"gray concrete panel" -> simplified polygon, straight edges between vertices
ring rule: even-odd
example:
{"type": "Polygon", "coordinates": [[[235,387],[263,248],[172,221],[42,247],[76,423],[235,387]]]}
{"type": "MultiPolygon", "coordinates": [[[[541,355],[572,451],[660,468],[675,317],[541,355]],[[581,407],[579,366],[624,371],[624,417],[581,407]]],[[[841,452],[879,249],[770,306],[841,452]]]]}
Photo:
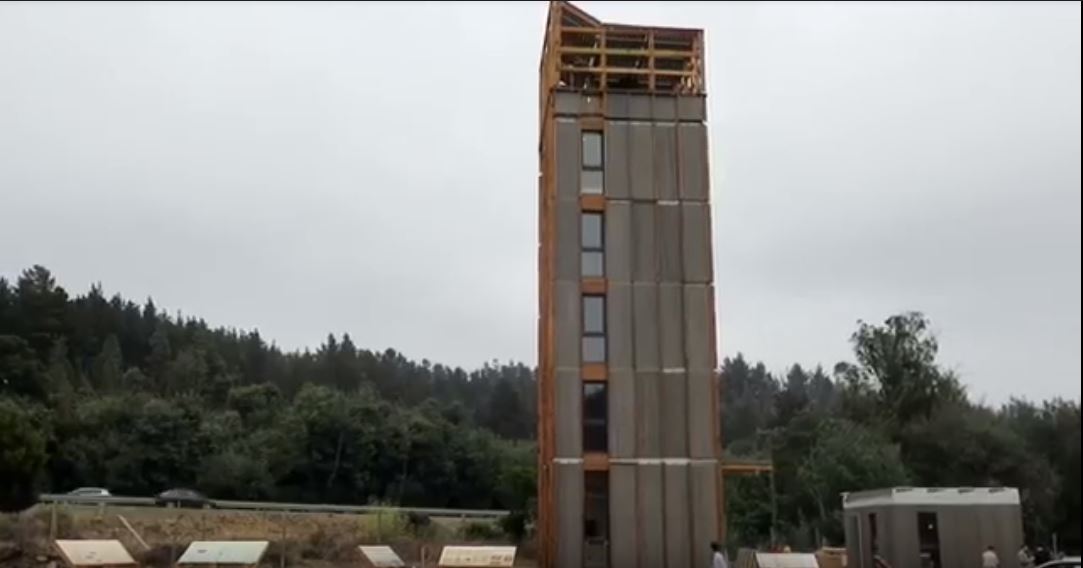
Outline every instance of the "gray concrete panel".
{"type": "Polygon", "coordinates": [[[661,568],[665,566],[664,555],[664,524],[662,464],[644,464],[637,467],[638,505],[638,526],[640,566],[644,568],[661,568]]]}
{"type": "Polygon", "coordinates": [[[636,568],[638,555],[637,520],[637,504],[636,465],[611,465],[609,474],[610,494],[609,504],[610,512],[610,567],[636,568]]]}
{"type": "Polygon", "coordinates": [[[653,101],[653,112],[652,119],[655,121],[677,121],[677,98],[670,95],[655,95],[653,101]]]}
{"type": "Polygon", "coordinates": [[[636,387],[635,399],[636,405],[636,434],[637,458],[660,458],[660,403],[659,372],[641,372],[637,371],[635,375],[636,387]]]}
{"type": "Polygon", "coordinates": [[[683,200],[700,201],[706,201],[709,193],[708,180],[708,161],[706,128],[703,124],[693,123],[681,123],[678,127],[678,139],[680,194],[683,200]]]}
{"type": "Polygon", "coordinates": [[[664,469],[664,503],[666,564],[667,568],[693,568],[691,561],[691,543],[689,473],[689,465],[665,464],[664,469]]]}
{"type": "Polygon", "coordinates": [[[632,287],[633,305],[633,323],[634,355],[635,369],[642,371],[655,371],[660,369],[659,351],[658,298],[658,288],[656,284],[640,283],[634,283],[632,287]]]}
{"type": "Polygon", "coordinates": [[[659,200],[678,200],[677,177],[676,125],[672,123],[655,123],[653,131],[653,155],[654,161],[653,168],[655,189],[659,200]]]}
{"type": "Polygon", "coordinates": [[[555,468],[555,514],[557,541],[556,564],[562,568],[582,568],[584,529],[583,519],[585,498],[584,493],[584,474],[582,464],[556,463],[555,468]]]}
{"type": "Polygon", "coordinates": [[[718,396],[713,378],[713,370],[699,370],[688,373],[688,413],[687,417],[689,441],[689,456],[695,459],[715,458],[714,438],[715,434],[714,421],[712,415],[715,407],[712,401],[718,396]]]}
{"type": "Polygon", "coordinates": [[[610,369],[608,376],[608,446],[609,455],[614,458],[636,458],[637,439],[636,388],[635,373],[628,369],[610,369]]]}
{"type": "MultiPolygon", "coordinates": [[[[982,551],[987,546],[991,544],[996,545],[996,518],[986,510],[992,507],[983,507],[983,514],[978,515],[977,519],[982,551]]],[[[973,557],[980,558],[980,555],[973,557]]],[[[1001,551],[1002,555],[1006,551],[1001,551]]]]}
{"type": "Polygon", "coordinates": [[[662,372],[660,383],[660,421],[661,449],[662,457],[669,458],[688,458],[688,435],[687,406],[688,402],[686,373],[682,372],[662,372]]]}
{"type": "Polygon", "coordinates": [[[711,242],[710,205],[706,202],[682,202],[683,217],[681,245],[682,249],[683,280],[688,283],[711,283],[713,276],[713,262],[711,242]]]}
{"type": "Polygon", "coordinates": [[[602,115],[604,110],[602,107],[603,99],[600,95],[582,95],[580,98],[580,103],[579,110],[580,114],[585,116],[590,115],[602,115]]]}
{"type": "Polygon", "coordinates": [[[606,277],[608,281],[625,283],[632,281],[632,206],[630,201],[622,201],[610,200],[607,204],[605,215],[605,235],[606,277]]]}
{"type": "Polygon", "coordinates": [[[608,121],[606,126],[604,146],[605,147],[604,184],[605,195],[612,199],[628,199],[630,195],[628,157],[629,159],[629,127],[626,122],[608,121]]]}
{"type": "Polygon", "coordinates": [[[578,281],[557,281],[555,285],[554,300],[554,325],[555,365],[557,369],[565,368],[579,370],[580,366],[580,313],[581,297],[578,281]]]}
{"type": "Polygon", "coordinates": [[[704,96],[700,95],[682,95],[677,98],[677,112],[680,120],[687,121],[702,122],[706,120],[706,101],[704,96]]]}
{"type": "Polygon", "coordinates": [[[980,552],[974,553],[969,548],[979,546],[975,544],[971,545],[963,534],[965,527],[973,526],[973,509],[965,507],[956,507],[943,510],[937,515],[942,535],[941,543],[953,543],[941,548],[941,566],[953,568],[966,565],[964,552],[972,554],[971,563],[975,566],[979,565],[974,560],[980,559],[980,552]]]}
{"type": "Polygon", "coordinates": [[[556,124],[556,191],[558,199],[577,199],[579,194],[580,162],[580,129],[577,121],[566,119],[557,119],[556,124]]]}
{"type": "Polygon", "coordinates": [[[714,369],[714,348],[711,328],[712,314],[714,307],[712,301],[712,287],[704,285],[691,284],[684,286],[684,300],[685,346],[686,366],[689,371],[700,371],[714,369]]]}
{"type": "Polygon", "coordinates": [[[652,101],[650,95],[642,95],[637,94],[633,95],[629,95],[628,106],[628,118],[634,120],[650,121],[652,118],[652,101]]]}
{"type": "Polygon", "coordinates": [[[657,226],[656,238],[657,242],[657,259],[660,282],[679,284],[683,281],[682,262],[682,207],[674,200],[673,202],[659,203],[655,210],[657,226]]]}
{"type": "Polygon", "coordinates": [[[685,357],[683,345],[684,318],[683,303],[683,292],[681,284],[662,284],[658,286],[659,294],[659,322],[660,354],[661,368],[666,369],[685,368],[685,357]]]}
{"type": "Polygon", "coordinates": [[[691,531],[692,537],[691,546],[696,558],[708,550],[711,542],[720,540],[719,535],[717,500],[718,495],[716,481],[718,472],[716,463],[709,463],[697,462],[690,465],[691,475],[691,488],[690,495],[692,527],[691,531]]]}
{"type": "Polygon", "coordinates": [[[882,511],[877,511],[878,518],[889,519],[890,532],[884,535],[878,535],[881,547],[886,547],[887,558],[896,558],[899,563],[894,565],[918,568],[920,559],[918,548],[918,527],[915,511],[902,509],[896,507],[882,511]]]}
{"type": "Polygon", "coordinates": [[[561,280],[568,280],[579,281],[581,269],[580,254],[581,249],[580,236],[580,226],[581,210],[578,200],[559,199],[555,204],[556,223],[556,244],[555,257],[556,279],[561,280]]]}
{"type": "Polygon", "coordinates": [[[630,96],[626,94],[614,93],[608,93],[605,99],[606,109],[605,113],[607,118],[626,120],[629,116],[628,111],[630,96]]]}
{"type": "Polygon", "coordinates": [[[634,281],[649,282],[657,282],[659,273],[657,260],[656,225],[656,206],[652,203],[632,203],[632,242],[633,252],[632,275],[634,281]]]}
{"type": "Polygon", "coordinates": [[[575,369],[560,369],[555,372],[554,396],[555,400],[554,416],[555,428],[555,457],[562,458],[582,458],[582,382],[579,370],[575,369]]]}
{"type": "Polygon", "coordinates": [[[580,112],[580,94],[568,92],[555,92],[555,104],[554,108],[557,115],[572,116],[578,116],[580,112]]]}
{"type": "Polygon", "coordinates": [[[976,561],[987,544],[982,537],[979,527],[979,519],[982,513],[976,508],[966,508],[963,518],[964,525],[956,525],[957,530],[954,536],[957,548],[956,557],[967,563],[960,565],[968,567],[978,565],[976,561]]]}
{"type": "Polygon", "coordinates": [[[607,320],[606,329],[608,348],[608,365],[611,370],[622,369],[630,369],[634,368],[633,313],[633,290],[631,284],[610,281],[608,287],[606,316],[607,320]]]}
{"type": "Polygon", "coordinates": [[[651,122],[629,122],[629,149],[628,159],[630,192],[633,200],[653,200],[657,198],[654,189],[653,162],[653,130],[651,122]]]}

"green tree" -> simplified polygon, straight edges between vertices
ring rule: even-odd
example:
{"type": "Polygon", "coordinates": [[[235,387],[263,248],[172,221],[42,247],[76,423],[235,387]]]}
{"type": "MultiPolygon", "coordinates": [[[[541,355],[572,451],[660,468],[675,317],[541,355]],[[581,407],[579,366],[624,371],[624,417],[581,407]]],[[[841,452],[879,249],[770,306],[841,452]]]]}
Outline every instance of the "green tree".
{"type": "MultiPolygon", "coordinates": [[[[965,400],[964,392],[954,375],[938,368],[935,361],[939,344],[929,330],[929,323],[921,313],[912,312],[890,317],[880,326],[859,322],[859,328],[851,338],[857,364],[842,363],[835,369],[849,389],[859,397],[871,397],[880,415],[886,416],[893,428],[898,428],[915,419],[927,417],[942,403],[965,400]]],[[[863,420],[873,420],[874,416],[867,416],[867,407],[857,414],[863,420]]]]}
{"type": "Polygon", "coordinates": [[[69,358],[65,338],[59,338],[51,349],[45,374],[47,388],[54,401],[69,399],[73,396],[78,384],[79,379],[69,358]]]}
{"type": "Polygon", "coordinates": [[[92,381],[96,388],[104,392],[114,391],[123,387],[122,378],[123,357],[117,336],[111,334],[105,339],[101,351],[95,359],[92,377],[92,381]]]}
{"type": "Polygon", "coordinates": [[[19,511],[33,504],[36,500],[36,490],[47,460],[47,441],[50,435],[48,423],[44,419],[41,412],[22,403],[8,398],[0,398],[0,477],[3,481],[0,485],[0,511],[19,511]]]}
{"type": "Polygon", "coordinates": [[[65,333],[68,295],[62,287],[58,286],[52,274],[44,266],[36,265],[22,273],[17,283],[16,325],[20,336],[29,343],[41,361],[45,361],[55,340],[65,333]]]}
{"type": "Polygon", "coordinates": [[[280,390],[275,385],[263,383],[259,384],[235,387],[228,392],[227,399],[227,406],[238,413],[245,423],[251,426],[266,426],[270,424],[281,409],[282,397],[280,390]]]}
{"type": "Polygon", "coordinates": [[[20,337],[7,335],[0,335],[0,395],[5,394],[27,396],[37,400],[43,399],[46,394],[44,372],[41,364],[37,359],[29,343],[20,337]]]}
{"type": "Polygon", "coordinates": [[[207,363],[202,349],[190,347],[181,350],[175,359],[166,368],[164,379],[165,392],[172,394],[200,392],[205,388],[208,383],[209,372],[207,363]]]}
{"type": "Polygon", "coordinates": [[[842,544],[842,530],[840,504],[840,494],[847,492],[906,485],[908,477],[897,447],[884,437],[871,430],[845,420],[829,419],[820,423],[816,433],[816,440],[798,470],[798,479],[815,504],[816,523],[822,538],[833,544],[842,544]]]}
{"type": "MultiPolygon", "coordinates": [[[[150,375],[160,383],[164,381],[166,370],[172,358],[172,350],[168,335],[164,326],[160,326],[149,336],[149,344],[150,350],[147,361],[147,367],[150,375]]],[[[153,309],[153,303],[148,306],[153,309]]]]}

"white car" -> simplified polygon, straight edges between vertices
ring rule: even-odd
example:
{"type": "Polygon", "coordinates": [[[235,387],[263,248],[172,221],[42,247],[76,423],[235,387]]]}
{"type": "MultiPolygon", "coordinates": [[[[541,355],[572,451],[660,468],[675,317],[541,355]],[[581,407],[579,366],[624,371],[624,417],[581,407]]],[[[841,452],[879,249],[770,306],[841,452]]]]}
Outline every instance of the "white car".
{"type": "Polygon", "coordinates": [[[81,487],[69,492],[69,495],[83,497],[110,497],[111,493],[107,489],[98,487],[81,487]]]}
{"type": "Polygon", "coordinates": [[[1041,565],[1037,568],[1081,568],[1081,561],[1080,557],[1065,557],[1060,559],[1051,561],[1041,565]]]}

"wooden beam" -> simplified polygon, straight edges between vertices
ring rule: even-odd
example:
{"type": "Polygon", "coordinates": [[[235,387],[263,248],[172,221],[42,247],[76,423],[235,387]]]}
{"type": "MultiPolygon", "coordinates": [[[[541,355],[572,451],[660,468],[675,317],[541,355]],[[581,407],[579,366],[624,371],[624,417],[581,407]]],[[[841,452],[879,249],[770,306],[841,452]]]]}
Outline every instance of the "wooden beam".
{"type": "MultiPolygon", "coordinates": [[[[647,57],[650,53],[650,48],[636,49],[562,46],[559,51],[563,54],[590,55],[600,55],[605,54],[623,56],[640,56],[647,57]]],[[[694,51],[677,50],[654,50],[655,57],[664,58],[685,58],[692,59],[695,55],[694,51]]]]}
{"type": "MultiPolygon", "coordinates": [[[[613,75],[651,75],[652,69],[615,67],[577,67],[564,65],[559,69],[563,72],[579,73],[600,74],[607,73],[613,75]]],[[[652,73],[661,76],[694,77],[694,71],[690,70],[678,70],[656,69],[652,73]]]]}
{"type": "Polygon", "coordinates": [[[595,363],[589,363],[581,365],[581,377],[583,381],[600,382],[607,381],[607,368],[605,364],[595,363]]]}
{"type": "Polygon", "coordinates": [[[732,461],[723,461],[720,466],[722,475],[734,475],[755,474],[770,473],[774,471],[773,462],[763,461],[752,461],[754,460],[744,461],[734,460],[732,461]]]}
{"type": "Polygon", "coordinates": [[[590,452],[584,454],[583,461],[584,471],[609,471],[609,456],[605,453],[590,452]]]}

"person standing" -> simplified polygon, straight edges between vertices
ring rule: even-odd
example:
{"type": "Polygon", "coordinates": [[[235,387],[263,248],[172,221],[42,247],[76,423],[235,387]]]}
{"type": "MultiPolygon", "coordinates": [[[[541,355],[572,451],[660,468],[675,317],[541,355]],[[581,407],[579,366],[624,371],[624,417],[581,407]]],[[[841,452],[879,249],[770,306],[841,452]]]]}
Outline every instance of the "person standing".
{"type": "Polygon", "coordinates": [[[1034,564],[1034,559],[1029,550],[1026,544],[1022,544],[1018,552],[1018,560],[1019,568],[1033,568],[1034,564]]]}
{"type": "Polygon", "coordinates": [[[728,568],[727,562],[719,544],[716,542],[712,542],[710,546],[712,551],[712,559],[711,568],[728,568]]]}
{"type": "Polygon", "coordinates": [[[989,545],[986,550],[982,554],[982,568],[1000,568],[999,558],[998,557],[994,545],[989,545]]]}

